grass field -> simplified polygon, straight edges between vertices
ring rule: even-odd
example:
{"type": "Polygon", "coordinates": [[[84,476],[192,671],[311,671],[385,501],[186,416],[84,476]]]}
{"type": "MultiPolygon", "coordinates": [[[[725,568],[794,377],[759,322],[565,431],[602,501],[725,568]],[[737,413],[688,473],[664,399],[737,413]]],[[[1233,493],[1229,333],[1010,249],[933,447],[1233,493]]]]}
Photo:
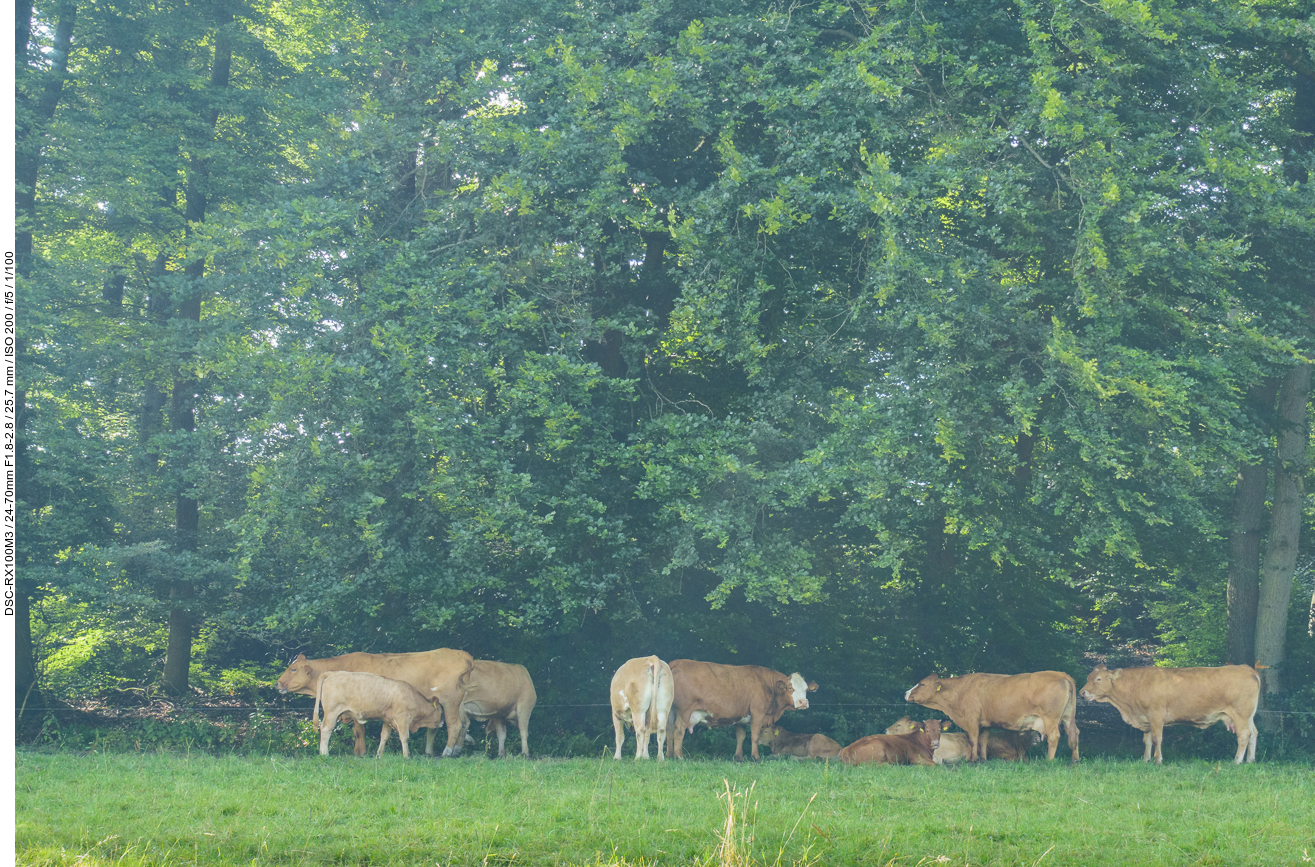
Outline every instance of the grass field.
{"type": "Polygon", "coordinates": [[[537,760],[354,758],[219,757],[194,753],[91,754],[19,752],[16,763],[17,863],[39,865],[287,864],[420,865],[649,865],[682,864],[769,865],[923,865],[1274,865],[1315,863],[1315,769],[1310,764],[1173,762],[1160,767],[1098,759],[1075,767],[1056,761],[949,768],[853,767],[779,760],[744,766],[725,761],[537,760]]]}

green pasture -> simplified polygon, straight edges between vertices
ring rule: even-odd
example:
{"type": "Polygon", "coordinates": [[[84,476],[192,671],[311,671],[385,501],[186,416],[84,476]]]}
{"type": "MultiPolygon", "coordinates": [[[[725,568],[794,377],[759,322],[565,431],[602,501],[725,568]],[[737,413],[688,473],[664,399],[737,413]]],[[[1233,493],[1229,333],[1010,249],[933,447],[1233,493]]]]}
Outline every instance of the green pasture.
{"type": "Polygon", "coordinates": [[[1189,759],[1154,767],[1136,761],[1088,760],[1076,768],[1059,761],[949,768],[865,767],[773,760],[757,765],[705,760],[636,763],[633,759],[432,759],[254,756],[217,757],[202,753],[23,753],[16,758],[16,861],[26,865],[262,865],[266,864],[441,865],[545,864],[906,865],[1274,865],[1310,863],[1315,857],[1315,769],[1309,763],[1260,763],[1243,767],[1189,759]]]}

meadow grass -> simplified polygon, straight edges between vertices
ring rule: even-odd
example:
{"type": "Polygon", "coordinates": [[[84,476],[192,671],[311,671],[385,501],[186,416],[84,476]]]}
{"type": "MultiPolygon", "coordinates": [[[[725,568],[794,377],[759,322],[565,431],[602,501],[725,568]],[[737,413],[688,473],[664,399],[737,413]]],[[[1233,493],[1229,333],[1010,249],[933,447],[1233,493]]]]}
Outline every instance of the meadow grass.
{"type": "Polygon", "coordinates": [[[610,758],[529,760],[364,758],[219,757],[195,753],[86,754],[23,752],[16,759],[17,863],[97,867],[176,864],[533,865],[791,865],[1273,865],[1315,863],[1315,769],[1310,764],[1262,763],[1246,766],[1187,760],[1148,767],[1137,761],[1089,760],[1076,767],[1056,761],[949,768],[844,766],[783,760],[741,765],[719,760],[615,762],[610,758]]]}

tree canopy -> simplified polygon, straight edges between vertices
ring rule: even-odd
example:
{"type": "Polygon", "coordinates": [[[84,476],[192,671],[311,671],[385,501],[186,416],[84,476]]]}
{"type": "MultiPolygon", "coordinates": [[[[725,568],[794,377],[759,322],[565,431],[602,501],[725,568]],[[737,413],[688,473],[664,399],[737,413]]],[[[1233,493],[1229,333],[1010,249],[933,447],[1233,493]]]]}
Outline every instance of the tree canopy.
{"type": "Polygon", "coordinates": [[[478,655],[580,671],[559,693],[592,689],[626,657],[650,653],[806,669],[842,697],[884,694],[930,671],[1082,669],[1085,658],[1149,644],[1184,665],[1269,660],[1273,691],[1314,703],[1310,534],[1310,372],[1315,355],[1314,40],[1309,2],[823,2],[806,6],[736,0],[467,4],[436,0],[206,0],[176,4],[34,0],[19,72],[19,229],[30,245],[19,296],[23,591],[32,601],[45,688],[68,691],[160,679],[176,689],[246,665],[263,672],[288,655],[462,647],[478,655]],[[1250,566],[1233,545],[1247,468],[1261,493],[1252,531],[1273,545],[1250,566]],[[1231,592],[1240,567],[1276,605],[1242,613],[1231,592]],[[1228,661],[1234,620],[1258,632],[1250,641],[1228,661]]]}

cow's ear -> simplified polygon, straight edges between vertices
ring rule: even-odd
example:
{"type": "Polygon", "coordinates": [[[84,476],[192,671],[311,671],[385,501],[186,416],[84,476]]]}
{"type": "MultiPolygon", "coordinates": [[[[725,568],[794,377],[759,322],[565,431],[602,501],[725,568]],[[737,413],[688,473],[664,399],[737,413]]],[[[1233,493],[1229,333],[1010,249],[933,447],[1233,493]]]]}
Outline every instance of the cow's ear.
{"type": "Polygon", "coordinates": [[[1122,669],[1115,669],[1110,671],[1109,672],[1109,676],[1111,680],[1117,679],[1122,669]]]}

